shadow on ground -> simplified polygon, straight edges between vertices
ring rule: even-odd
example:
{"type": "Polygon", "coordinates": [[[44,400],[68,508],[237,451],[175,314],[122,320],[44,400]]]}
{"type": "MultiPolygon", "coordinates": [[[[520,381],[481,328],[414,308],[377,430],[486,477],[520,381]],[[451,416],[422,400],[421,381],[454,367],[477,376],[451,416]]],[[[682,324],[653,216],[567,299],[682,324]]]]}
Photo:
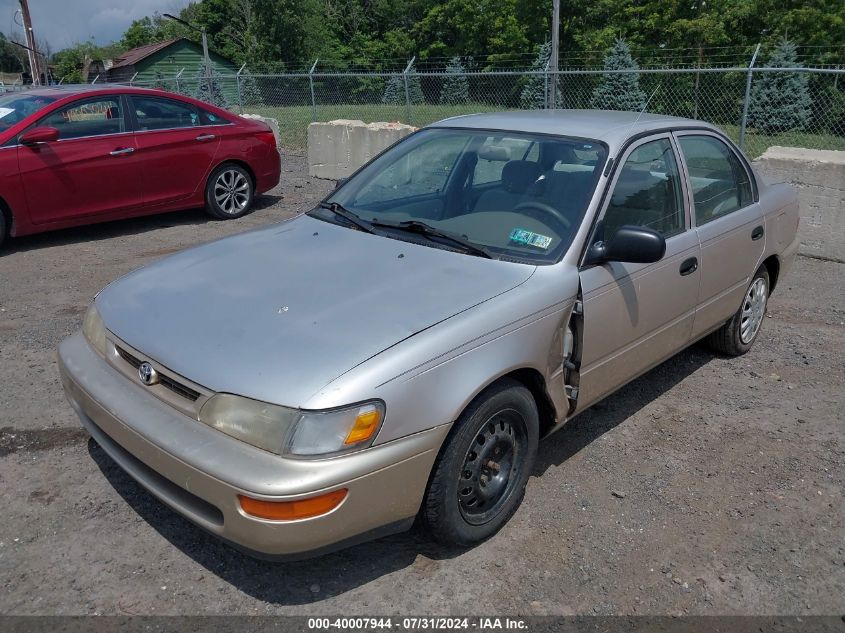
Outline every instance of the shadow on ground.
{"type": "MultiPolygon", "coordinates": [[[[307,604],[338,595],[413,564],[419,556],[436,560],[454,558],[465,550],[444,547],[430,541],[418,526],[406,533],[387,537],[314,559],[296,562],[276,563],[254,559],[232,548],[181,517],[149,494],[110,459],[92,439],[88,444],[89,453],[110,483],[129,505],[163,537],[208,570],[246,594],[268,603],[284,605],[307,604]]],[[[599,437],[632,416],[654,399],[680,382],[714,358],[713,354],[696,346],[669,360],[574,419],[562,429],[541,444],[534,474],[540,477],[549,466],[562,463],[599,437]]]]}
{"type": "MultiPolygon", "coordinates": [[[[78,243],[94,242],[119,237],[141,234],[159,229],[177,226],[199,226],[220,221],[210,217],[199,208],[119,220],[103,221],[98,223],[7,239],[0,251],[0,256],[40,249],[78,243]]],[[[250,215],[270,207],[279,202],[281,195],[265,194],[256,198],[250,215]]]]}

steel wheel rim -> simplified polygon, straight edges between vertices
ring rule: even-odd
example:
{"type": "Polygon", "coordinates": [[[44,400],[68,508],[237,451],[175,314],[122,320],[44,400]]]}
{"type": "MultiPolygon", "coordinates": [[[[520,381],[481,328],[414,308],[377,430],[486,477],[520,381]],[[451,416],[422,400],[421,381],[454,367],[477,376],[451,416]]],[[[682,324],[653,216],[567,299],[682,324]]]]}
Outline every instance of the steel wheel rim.
{"type": "Polygon", "coordinates": [[[220,173],[215,181],[214,190],[214,196],[218,206],[224,213],[231,215],[239,213],[245,210],[249,202],[250,196],[250,186],[247,177],[242,173],[235,169],[229,169],[220,173]]]}
{"type": "Polygon", "coordinates": [[[767,285],[764,279],[760,277],[753,282],[746,293],[741,313],[740,332],[740,336],[742,343],[747,344],[753,340],[758,332],[765,314],[767,299],[767,285]]]}
{"type": "Polygon", "coordinates": [[[524,419],[515,409],[506,409],[495,413],[479,428],[468,449],[458,476],[457,499],[461,515],[469,524],[480,525],[494,519],[510,497],[520,477],[524,462],[524,452],[527,445],[527,435],[524,419]]]}

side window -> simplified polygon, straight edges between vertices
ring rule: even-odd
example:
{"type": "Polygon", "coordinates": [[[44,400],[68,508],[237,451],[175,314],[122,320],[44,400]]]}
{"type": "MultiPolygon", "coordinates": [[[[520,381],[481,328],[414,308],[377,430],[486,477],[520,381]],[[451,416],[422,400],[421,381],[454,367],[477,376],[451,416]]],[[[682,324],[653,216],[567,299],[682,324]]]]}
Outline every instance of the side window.
{"type": "Polygon", "coordinates": [[[200,118],[203,125],[225,125],[231,122],[222,117],[209,111],[200,108],[200,118]]]}
{"type": "Polygon", "coordinates": [[[138,130],[143,131],[192,127],[200,125],[198,112],[191,105],[170,99],[132,96],[132,100],[138,126],[138,130]]]}
{"type": "Polygon", "coordinates": [[[696,224],[701,225],[744,207],[752,202],[752,190],[748,173],[736,155],[721,141],[715,137],[686,135],[679,138],[689,174],[695,209],[696,224]]]}
{"type": "Polygon", "coordinates": [[[57,128],[60,134],[59,139],[70,139],[120,133],[125,131],[124,117],[119,98],[115,97],[100,98],[73,103],[54,112],[39,121],[37,126],[53,127],[57,128]]]}
{"type": "Polygon", "coordinates": [[[620,226],[627,225],[645,227],[659,231],[667,237],[682,232],[685,228],[684,209],[678,165],[669,139],[658,139],[639,146],[630,153],[621,170],[604,217],[604,239],[609,239],[620,226]]]}

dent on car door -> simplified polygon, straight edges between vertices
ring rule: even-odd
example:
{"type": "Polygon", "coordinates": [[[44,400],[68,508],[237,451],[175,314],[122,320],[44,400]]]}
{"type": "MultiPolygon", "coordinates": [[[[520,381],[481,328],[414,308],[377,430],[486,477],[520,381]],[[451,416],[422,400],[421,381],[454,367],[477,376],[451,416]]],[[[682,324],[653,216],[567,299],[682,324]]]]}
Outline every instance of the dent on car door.
{"type": "Polygon", "coordinates": [[[42,117],[33,127],[55,127],[59,132],[58,140],[27,146],[22,144],[17,148],[19,172],[31,220],[36,225],[130,209],[140,204],[140,185],[137,173],[137,155],[134,136],[127,128],[124,103],[120,96],[99,96],[77,100],[42,117]]]}
{"type": "Polygon", "coordinates": [[[701,284],[699,302],[694,322],[693,337],[700,337],[730,318],[739,307],[750,279],[760,262],[765,246],[766,238],[760,205],[754,201],[753,183],[746,167],[732,149],[717,136],[704,133],[684,133],[677,136],[688,177],[693,201],[693,213],[697,232],[701,246],[701,284]]]}
{"type": "Polygon", "coordinates": [[[589,405],[684,347],[690,340],[699,283],[698,256],[700,251],[695,231],[689,230],[682,177],[671,137],[667,134],[642,140],[630,147],[622,158],[590,243],[610,239],[618,228],[625,225],[641,226],[661,232],[666,239],[666,253],[660,261],[648,264],[609,262],[583,267],[580,274],[583,299],[583,338],[578,409],[589,405]]]}
{"type": "Polygon", "coordinates": [[[143,202],[150,206],[165,205],[189,198],[205,188],[205,178],[211,167],[220,142],[221,126],[206,126],[201,119],[199,111],[191,104],[174,99],[160,97],[132,95],[131,99],[140,161],[143,202]]]}

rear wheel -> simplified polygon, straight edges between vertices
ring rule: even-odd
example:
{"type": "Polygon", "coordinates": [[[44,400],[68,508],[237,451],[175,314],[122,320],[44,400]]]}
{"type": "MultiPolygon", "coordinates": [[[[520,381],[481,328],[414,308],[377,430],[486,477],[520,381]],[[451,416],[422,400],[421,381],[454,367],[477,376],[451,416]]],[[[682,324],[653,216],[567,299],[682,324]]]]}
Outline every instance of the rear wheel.
{"type": "Polygon", "coordinates": [[[707,341],[711,347],[722,353],[733,356],[739,356],[749,351],[758,336],[766,311],[769,292],[769,276],[766,267],[762,266],[754,275],[744,296],[742,305],[732,318],[719,329],[710,335],[707,341]]]}
{"type": "Polygon", "coordinates": [[[8,228],[6,224],[5,214],[3,212],[0,208],[0,247],[1,249],[5,240],[7,233],[8,228]]]}
{"type": "Polygon", "coordinates": [[[232,163],[227,163],[214,170],[209,178],[206,188],[206,210],[212,216],[221,219],[232,219],[241,217],[249,212],[254,198],[254,185],[250,174],[242,166],[232,163]]]}
{"type": "Polygon", "coordinates": [[[536,456],[539,433],[539,419],[536,404],[530,392],[521,384],[512,380],[503,380],[482,393],[465,411],[456,423],[434,467],[422,508],[422,519],[433,537],[444,544],[472,545],[493,535],[509,520],[519,506],[536,456]]]}

